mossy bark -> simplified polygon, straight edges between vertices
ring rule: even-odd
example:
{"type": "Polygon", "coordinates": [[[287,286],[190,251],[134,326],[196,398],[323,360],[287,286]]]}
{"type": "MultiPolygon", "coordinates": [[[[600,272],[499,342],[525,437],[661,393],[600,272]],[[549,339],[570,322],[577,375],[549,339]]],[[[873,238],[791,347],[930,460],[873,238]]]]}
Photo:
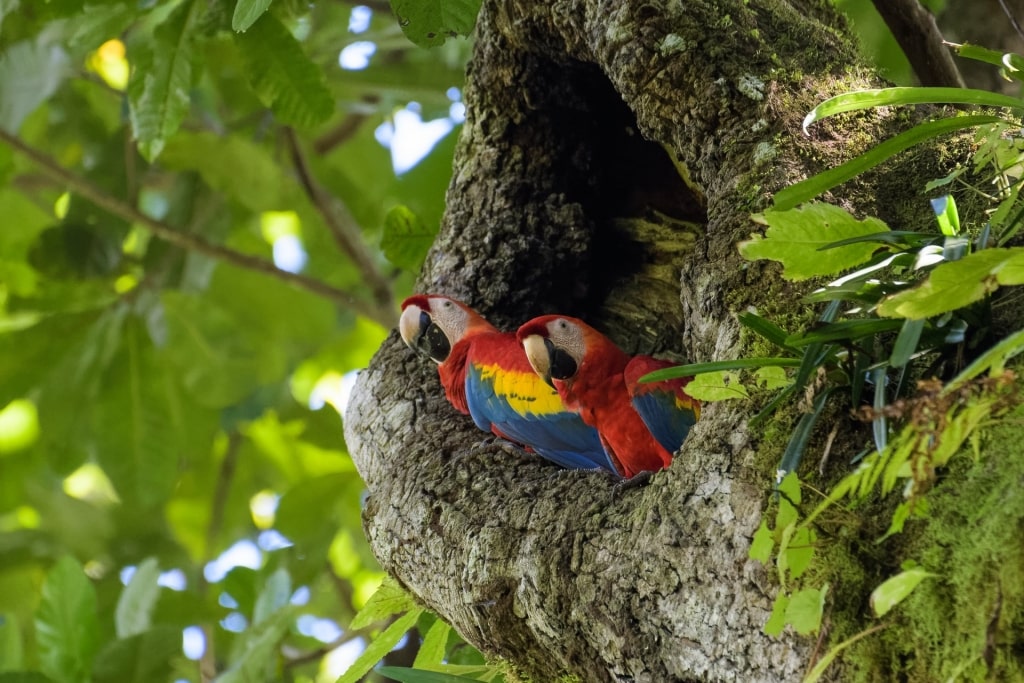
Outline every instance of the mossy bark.
{"type": "MultiPolygon", "coordinates": [[[[750,219],[781,186],[838,163],[909,124],[906,114],[894,110],[826,121],[804,136],[800,119],[819,100],[845,90],[883,85],[858,59],[830,3],[795,0],[646,1],[632,0],[493,0],[483,4],[465,96],[469,114],[458,150],[443,229],[427,260],[418,288],[463,298],[500,326],[511,327],[539,313],[560,312],[586,317],[631,351],[656,351],[706,361],[744,356],[746,346],[734,314],[749,308],[784,316],[807,316],[799,290],[780,280],[776,267],[743,262],[735,244],[759,229],[750,219]]],[[[672,466],[643,487],[619,492],[602,473],[557,470],[506,444],[490,442],[444,401],[434,369],[409,352],[393,333],[358,382],[346,419],[347,444],[370,491],[365,513],[366,535],[385,569],[484,652],[504,657],[539,682],[570,674],[584,681],[794,680],[811,660],[816,642],[787,633],[776,640],[761,633],[777,589],[765,567],[747,559],[749,544],[768,499],[781,443],[748,429],[749,403],[711,403],[672,466]]],[[[928,219],[920,185],[949,171],[960,155],[931,146],[837,190],[831,198],[859,212],[880,215],[895,228],[912,229],[928,219]]],[[[832,448],[855,451],[864,435],[846,428],[832,448]]]]}

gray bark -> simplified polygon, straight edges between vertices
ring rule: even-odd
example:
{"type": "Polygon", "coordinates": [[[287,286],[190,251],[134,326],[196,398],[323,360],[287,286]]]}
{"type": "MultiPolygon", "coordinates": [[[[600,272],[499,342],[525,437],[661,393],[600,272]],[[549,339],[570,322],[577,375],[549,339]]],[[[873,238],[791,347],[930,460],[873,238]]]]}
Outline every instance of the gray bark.
{"type": "MultiPolygon", "coordinates": [[[[857,121],[858,142],[850,142],[826,121],[805,138],[799,120],[818,101],[843,90],[878,85],[860,66],[840,22],[824,2],[800,1],[494,0],[483,5],[465,96],[468,108],[443,228],[420,277],[419,290],[456,295],[507,329],[546,311],[583,315],[630,350],[669,352],[701,361],[739,357],[744,351],[734,313],[752,306],[765,313],[796,310],[796,297],[773,268],[742,262],[734,244],[757,230],[748,215],[765,207],[771,191],[844,158],[901,124],[882,112],[857,121]]],[[[357,384],[345,421],[347,444],[370,492],[364,518],[368,538],[383,567],[482,651],[504,657],[539,682],[570,673],[585,681],[792,680],[809,664],[814,639],[762,635],[776,589],[766,569],[746,557],[770,490],[774,453],[759,453],[758,435],[747,430],[748,404],[711,403],[672,466],[644,487],[617,492],[606,474],[559,471],[505,444],[490,442],[445,402],[433,367],[408,351],[393,333],[357,384]]],[[[911,155],[904,163],[843,189],[842,202],[906,224],[918,215],[905,202],[889,202],[882,186],[897,196],[909,183],[907,167],[935,160],[911,155]]]]}

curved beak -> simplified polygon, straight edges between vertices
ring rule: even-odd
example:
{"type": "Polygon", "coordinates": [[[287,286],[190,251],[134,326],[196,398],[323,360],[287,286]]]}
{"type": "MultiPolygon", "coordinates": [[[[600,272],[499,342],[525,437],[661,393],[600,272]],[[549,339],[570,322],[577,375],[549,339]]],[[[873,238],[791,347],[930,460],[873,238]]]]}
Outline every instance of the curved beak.
{"type": "Polygon", "coordinates": [[[418,352],[426,355],[439,364],[446,361],[451,351],[451,343],[443,331],[433,320],[429,314],[416,305],[409,305],[404,309],[399,322],[399,331],[403,340],[409,347],[418,352]]]}
{"type": "Polygon", "coordinates": [[[418,306],[414,305],[409,305],[402,312],[399,322],[399,332],[404,342],[411,348],[418,350],[419,343],[431,322],[430,316],[418,306]]]}
{"type": "Polygon", "coordinates": [[[527,359],[534,370],[550,387],[555,388],[550,374],[551,362],[551,352],[553,345],[550,340],[536,334],[532,334],[522,338],[522,343],[527,359]]]}

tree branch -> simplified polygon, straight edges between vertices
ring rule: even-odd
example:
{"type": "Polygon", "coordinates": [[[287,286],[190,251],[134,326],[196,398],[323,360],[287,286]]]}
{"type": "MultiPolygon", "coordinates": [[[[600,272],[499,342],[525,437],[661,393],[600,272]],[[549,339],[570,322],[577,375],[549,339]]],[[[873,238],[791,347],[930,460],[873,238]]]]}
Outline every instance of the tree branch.
{"type": "Polygon", "coordinates": [[[910,63],[922,85],[929,86],[964,87],[964,83],[931,13],[916,0],[873,0],[874,6],[890,29],[910,63]]]}
{"type": "Polygon", "coordinates": [[[394,307],[394,301],[389,282],[377,266],[362,239],[360,228],[346,206],[330,195],[322,188],[313,176],[293,128],[286,128],[285,135],[290,153],[301,184],[308,197],[321,215],[339,247],[357,267],[372,290],[377,305],[388,312],[389,318],[394,307]]]}
{"type": "Polygon", "coordinates": [[[138,224],[160,239],[182,249],[202,254],[235,266],[265,274],[328,299],[386,327],[390,327],[394,323],[392,312],[380,306],[372,306],[361,300],[352,293],[307,276],[282,270],[262,258],[236,251],[221,245],[210,242],[197,234],[182,232],[163,222],[146,215],[130,204],[106,193],[85,179],[66,169],[48,156],[7,131],[0,129],[0,140],[41,167],[46,173],[96,205],[128,221],[138,224]]]}

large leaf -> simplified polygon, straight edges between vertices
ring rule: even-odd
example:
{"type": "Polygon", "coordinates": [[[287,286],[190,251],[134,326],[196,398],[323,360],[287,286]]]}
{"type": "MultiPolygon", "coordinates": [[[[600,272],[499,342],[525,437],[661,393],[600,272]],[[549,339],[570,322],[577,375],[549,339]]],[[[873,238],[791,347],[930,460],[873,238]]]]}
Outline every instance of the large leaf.
{"type": "Polygon", "coordinates": [[[161,156],[161,163],[173,169],[197,171],[210,187],[238,202],[250,211],[263,211],[286,208],[285,198],[291,182],[281,171],[280,164],[272,158],[265,149],[244,138],[237,136],[219,136],[209,132],[183,132],[168,142],[161,156]]]}
{"type": "Polygon", "coordinates": [[[17,132],[25,118],[56,91],[68,74],[68,58],[61,47],[38,40],[13,43],[0,54],[0,128],[12,133],[17,132]]]}
{"type": "Polygon", "coordinates": [[[176,132],[189,110],[194,61],[194,34],[190,27],[193,10],[197,5],[193,0],[187,0],[156,29],[153,42],[143,42],[138,44],[138,53],[134,55],[134,66],[128,89],[130,119],[140,152],[149,161],[159,156],[168,138],[176,132]]]}
{"type": "Polygon", "coordinates": [[[36,635],[40,667],[45,674],[59,683],[86,683],[90,681],[93,659],[98,648],[99,638],[96,594],[93,585],[83,572],[81,565],[71,557],[65,556],[52,567],[43,583],[41,601],[35,617],[36,635]]]}
{"type": "Polygon", "coordinates": [[[480,679],[439,672],[404,667],[386,666],[378,669],[378,673],[390,679],[404,683],[462,683],[475,682],[480,679]]]}
{"type": "Polygon", "coordinates": [[[410,596],[388,575],[378,589],[353,619],[350,628],[356,630],[370,626],[374,623],[395,615],[414,609],[416,605],[410,596]]]}
{"type": "Polygon", "coordinates": [[[266,380],[280,377],[285,371],[284,359],[280,349],[263,342],[240,327],[238,320],[220,307],[197,296],[168,291],[163,293],[162,300],[167,332],[167,345],[165,351],[181,375],[181,379],[197,401],[209,407],[225,407],[237,403],[266,380]]]}
{"type": "Polygon", "coordinates": [[[447,38],[460,35],[467,36],[472,32],[480,6],[480,0],[392,0],[391,5],[398,22],[406,36],[413,42],[424,47],[431,47],[443,44],[447,38]]]}
{"type": "Polygon", "coordinates": [[[130,637],[112,641],[98,654],[93,673],[93,683],[148,683],[167,680],[174,669],[175,660],[181,658],[181,630],[175,627],[162,625],[130,637]]]}
{"type": "Polygon", "coordinates": [[[173,489],[181,451],[179,437],[190,427],[179,420],[181,399],[176,378],[170,372],[151,344],[140,322],[133,320],[126,325],[122,347],[104,380],[105,387],[94,406],[94,421],[98,459],[122,498],[147,507],[163,502],[173,489]]]}
{"type": "Polygon", "coordinates": [[[412,628],[423,611],[422,608],[415,608],[397,619],[374,639],[344,674],[338,678],[336,683],[356,683],[367,673],[389,652],[395,647],[406,633],[412,628]]]}
{"type": "Polygon", "coordinates": [[[927,280],[919,287],[896,294],[882,301],[878,308],[879,315],[915,319],[922,319],[968,306],[994,291],[1001,285],[1015,285],[1024,284],[1024,247],[982,250],[968,255],[961,260],[943,263],[934,269],[927,280]]]}
{"type": "Polygon", "coordinates": [[[884,223],[874,217],[859,221],[843,208],[823,203],[816,203],[805,207],[783,211],[769,210],[762,215],[768,226],[765,235],[740,243],[739,248],[742,255],[749,260],[766,259],[782,262],[786,279],[801,280],[816,276],[831,275],[864,262],[869,259],[876,248],[875,244],[868,242],[855,242],[826,249],[822,248],[835,242],[878,233],[887,229],[884,223]]]}
{"type": "Polygon", "coordinates": [[[244,33],[234,35],[246,64],[246,70],[252,87],[263,103],[271,108],[282,123],[305,127],[325,121],[334,112],[334,100],[324,83],[322,70],[307,57],[299,43],[277,18],[270,14],[264,14],[244,33]]]}

